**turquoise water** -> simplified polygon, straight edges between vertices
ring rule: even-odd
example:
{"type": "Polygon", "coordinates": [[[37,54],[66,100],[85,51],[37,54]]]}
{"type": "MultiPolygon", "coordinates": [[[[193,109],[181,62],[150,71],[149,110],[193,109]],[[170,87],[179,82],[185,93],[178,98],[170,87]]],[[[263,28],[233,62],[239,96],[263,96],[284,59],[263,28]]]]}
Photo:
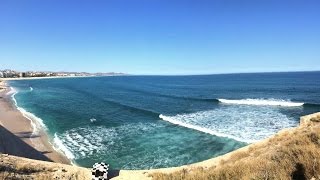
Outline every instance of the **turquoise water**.
{"type": "Polygon", "coordinates": [[[90,167],[96,162],[101,161],[108,162],[114,169],[142,169],[170,167],[197,162],[223,154],[267,137],[284,128],[296,126],[299,122],[299,116],[320,111],[320,72],[309,72],[307,73],[274,73],[217,75],[199,76],[136,76],[51,79],[11,81],[10,84],[16,92],[13,97],[24,114],[34,120],[36,127],[46,129],[55,147],[61,150],[75,163],[81,166],[90,167]]]}

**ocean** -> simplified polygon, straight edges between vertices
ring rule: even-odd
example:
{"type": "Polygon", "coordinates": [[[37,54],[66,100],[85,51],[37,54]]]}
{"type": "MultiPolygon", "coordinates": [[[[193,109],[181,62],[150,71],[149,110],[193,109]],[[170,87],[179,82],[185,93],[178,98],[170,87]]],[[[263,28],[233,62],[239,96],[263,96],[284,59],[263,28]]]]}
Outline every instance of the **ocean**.
{"type": "Polygon", "coordinates": [[[12,81],[8,82],[12,88],[12,99],[22,113],[28,118],[33,120],[34,134],[41,128],[46,130],[54,147],[62,152],[78,166],[90,167],[96,162],[105,162],[115,169],[143,169],[171,167],[198,162],[224,154],[270,136],[282,129],[298,126],[300,116],[320,111],[320,72],[295,72],[293,73],[267,73],[179,76],[126,76],[46,79],[12,81]]]}

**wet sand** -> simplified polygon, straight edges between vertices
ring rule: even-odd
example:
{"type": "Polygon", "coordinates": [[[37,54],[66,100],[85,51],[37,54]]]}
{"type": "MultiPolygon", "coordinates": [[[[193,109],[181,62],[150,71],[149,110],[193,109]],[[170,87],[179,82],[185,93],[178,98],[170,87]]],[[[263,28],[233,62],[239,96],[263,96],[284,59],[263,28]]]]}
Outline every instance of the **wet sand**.
{"type": "Polygon", "coordinates": [[[66,164],[72,163],[62,154],[54,150],[54,149],[48,140],[49,140],[45,132],[41,130],[38,134],[33,134],[33,129],[30,120],[24,117],[20,111],[16,108],[11,99],[11,95],[7,94],[10,88],[6,86],[5,81],[1,81],[0,84],[0,153],[35,159],[47,161],[51,161],[66,164]]]}

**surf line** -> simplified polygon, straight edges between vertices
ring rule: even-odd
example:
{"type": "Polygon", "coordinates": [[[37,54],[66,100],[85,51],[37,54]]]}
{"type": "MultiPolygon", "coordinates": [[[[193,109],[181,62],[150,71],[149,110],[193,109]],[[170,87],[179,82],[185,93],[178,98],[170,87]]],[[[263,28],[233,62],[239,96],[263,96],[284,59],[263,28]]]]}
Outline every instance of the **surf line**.
{"type": "Polygon", "coordinates": [[[159,118],[163,120],[171,123],[177,125],[191,129],[193,129],[199,131],[216,136],[232,139],[240,142],[251,143],[256,141],[249,140],[245,140],[234,136],[221,133],[205,128],[193,125],[178,121],[171,117],[160,114],[159,117],[159,118]]]}
{"type": "Polygon", "coordinates": [[[242,99],[238,100],[222,99],[218,99],[219,102],[227,104],[231,104],[246,105],[253,105],[276,106],[292,107],[296,107],[303,106],[304,104],[304,103],[288,101],[283,100],[271,99],[242,99]]]}

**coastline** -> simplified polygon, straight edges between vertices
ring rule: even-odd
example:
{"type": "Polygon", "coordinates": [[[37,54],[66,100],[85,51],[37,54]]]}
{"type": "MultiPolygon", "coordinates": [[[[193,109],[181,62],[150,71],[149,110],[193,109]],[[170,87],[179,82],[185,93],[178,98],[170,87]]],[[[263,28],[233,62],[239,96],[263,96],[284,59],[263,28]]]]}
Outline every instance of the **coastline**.
{"type": "MultiPolygon", "coordinates": [[[[296,167],[297,163],[301,163],[306,169],[300,175],[307,177],[302,179],[314,179],[320,171],[320,164],[316,162],[314,158],[319,158],[320,154],[318,149],[319,145],[320,119],[320,112],[300,117],[300,124],[296,127],[284,129],[273,135],[261,141],[249,145],[224,155],[201,162],[178,167],[144,170],[109,170],[108,177],[113,180],[149,180],[154,179],[159,180],[172,179],[208,179],[213,178],[220,173],[219,179],[233,179],[238,176],[238,179],[265,179],[265,177],[270,177],[270,179],[278,179],[280,174],[283,179],[291,179],[297,171],[296,167]],[[280,163],[286,166],[279,166],[280,163]]],[[[78,179],[80,180],[91,179],[91,170],[87,168],[47,162],[0,154],[3,167],[11,167],[13,164],[15,168],[3,173],[13,177],[23,179],[35,179],[42,177],[41,179],[78,179]],[[36,173],[27,173],[33,171],[36,173]]]]}
{"type": "Polygon", "coordinates": [[[0,78],[0,80],[7,81],[23,80],[28,80],[43,79],[56,79],[71,78],[81,78],[96,77],[100,77],[98,76],[50,76],[48,77],[27,77],[11,78],[0,78]]]}
{"type": "MultiPolygon", "coordinates": [[[[199,171],[204,172],[214,169],[228,169],[232,164],[237,163],[243,165],[247,164],[254,160],[264,157],[268,157],[278,155],[273,153],[277,153],[289,144],[295,144],[296,140],[292,138],[308,137],[313,134],[318,134],[320,127],[320,113],[313,114],[301,117],[299,125],[295,127],[284,129],[265,139],[251,144],[226,154],[200,162],[178,167],[144,170],[110,170],[112,178],[110,179],[137,179],[137,180],[158,178],[171,176],[171,174],[180,172],[191,173],[199,171]],[[312,134],[303,134],[309,132],[312,134]]],[[[21,132],[32,132],[32,127],[31,122],[20,113],[11,101],[11,96],[6,94],[9,90],[8,86],[4,85],[0,81],[0,87],[7,86],[7,90],[0,90],[0,127],[4,127],[10,132],[35,149],[41,154],[47,157],[49,161],[58,162],[53,164],[55,170],[59,165],[64,169],[58,172],[60,176],[70,172],[71,170],[83,174],[83,178],[77,178],[80,179],[88,179],[90,176],[90,169],[73,166],[68,166],[57,164],[57,163],[70,164],[69,160],[61,154],[53,149],[52,145],[49,143],[48,138],[44,131],[35,137],[29,137],[21,136],[21,132]]],[[[37,155],[30,157],[31,152],[29,152],[27,148],[15,145],[10,138],[4,140],[12,142],[6,144],[1,141],[5,132],[0,128],[0,152],[9,148],[23,152],[20,156],[32,159],[44,160],[41,155],[37,156],[37,155]]],[[[51,166],[52,164],[43,162],[25,159],[19,159],[17,162],[25,161],[26,164],[33,163],[35,167],[41,165],[41,167],[46,166],[51,166]]],[[[0,157],[9,158],[16,158],[0,155],[0,157]]],[[[23,133],[22,135],[28,135],[28,133],[23,133]]],[[[270,159],[266,159],[270,163],[270,159]]],[[[56,177],[56,173],[52,176],[56,177]]],[[[254,172],[260,169],[251,171],[254,172]]]]}
{"type": "Polygon", "coordinates": [[[0,138],[0,153],[14,155],[28,158],[55,162],[65,164],[71,164],[71,161],[65,156],[61,153],[55,150],[52,144],[50,144],[49,139],[45,131],[41,129],[37,134],[34,134],[33,131],[34,130],[32,125],[34,122],[23,116],[23,114],[17,109],[13,103],[11,98],[11,94],[6,94],[10,92],[10,88],[6,83],[7,80],[1,79],[0,86],[0,119],[1,135],[3,139],[0,138]]]}

